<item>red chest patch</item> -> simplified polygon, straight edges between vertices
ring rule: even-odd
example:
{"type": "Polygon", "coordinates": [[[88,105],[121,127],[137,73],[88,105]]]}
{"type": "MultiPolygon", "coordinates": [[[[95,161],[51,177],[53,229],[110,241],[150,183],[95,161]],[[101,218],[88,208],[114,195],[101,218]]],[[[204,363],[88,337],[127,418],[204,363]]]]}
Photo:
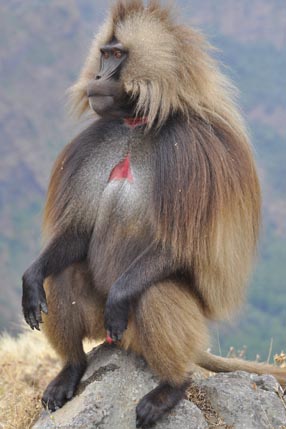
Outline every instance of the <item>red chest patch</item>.
{"type": "Polygon", "coordinates": [[[133,181],[133,175],[131,170],[130,159],[130,154],[128,154],[124,159],[115,166],[111,172],[109,179],[109,181],[116,180],[123,180],[127,179],[131,184],[133,181]]]}
{"type": "Polygon", "coordinates": [[[124,124],[132,128],[136,128],[137,126],[146,125],[148,122],[148,117],[142,117],[130,118],[126,117],[128,118],[124,118],[124,124]]]}

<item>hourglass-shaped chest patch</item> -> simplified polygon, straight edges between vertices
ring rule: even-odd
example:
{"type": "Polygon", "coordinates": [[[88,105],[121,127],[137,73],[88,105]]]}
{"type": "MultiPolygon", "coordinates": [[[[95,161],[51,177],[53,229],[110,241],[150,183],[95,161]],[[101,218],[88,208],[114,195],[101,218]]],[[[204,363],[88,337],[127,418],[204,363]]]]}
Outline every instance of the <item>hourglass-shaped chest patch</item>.
{"type": "Polygon", "coordinates": [[[116,165],[111,172],[109,179],[109,182],[113,180],[128,180],[131,184],[133,181],[133,175],[131,170],[130,155],[129,153],[125,158],[116,165]]]}

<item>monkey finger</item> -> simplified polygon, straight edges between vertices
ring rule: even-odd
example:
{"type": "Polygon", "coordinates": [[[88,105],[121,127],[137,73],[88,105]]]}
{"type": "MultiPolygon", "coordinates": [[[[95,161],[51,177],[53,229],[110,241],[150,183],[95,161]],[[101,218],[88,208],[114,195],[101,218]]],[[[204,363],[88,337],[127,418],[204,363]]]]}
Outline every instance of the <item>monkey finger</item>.
{"type": "Polygon", "coordinates": [[[39,323],[43,323],[42,318],[40,306],[36,311],[36,321],[39,323]]]}
{"type": "Polygon", "coordinates": [[[40,304],[40,308],[43,313],[48,314],[48,308],[47,303],[44,299],[44,301],[41,301],[40,304]]]}
{"type": "Polygon", "coordinates": [[[26,314],[24,314],[24,318],[26,323],[31,327],[30,324],[29,316],[26,314]]]}
{"type": "Polygon", "coordinates": [[[34,322],[32,317],[30,316],[32,315],[27,315],[26,320],[27,324],[29,325],[32,330],[34,330],[34,326],[35,322],[34,322]]]}
{"type": "Polygon", "coordinates": [[[36,320],[35,322],[33,321],[31,326],[33,330],[35,329],[39,331],[40,331],[39,324],[36,320]]]}
{"type": "Polygon", "coordinates": [[[33,330],[36,328],[38,331],[39,329],[39,325],[33,312],[30,312],[28,318],[29,322],[28,323],[33,330]]]}
{"type": "Polygon", "coordinates": [[[48,307],[46,297],[45,291],[43,287],[41,287],[39,291],[39,299],[40,307],[41,311],[43,311],[46,315],[48,312],[48,307]]]}

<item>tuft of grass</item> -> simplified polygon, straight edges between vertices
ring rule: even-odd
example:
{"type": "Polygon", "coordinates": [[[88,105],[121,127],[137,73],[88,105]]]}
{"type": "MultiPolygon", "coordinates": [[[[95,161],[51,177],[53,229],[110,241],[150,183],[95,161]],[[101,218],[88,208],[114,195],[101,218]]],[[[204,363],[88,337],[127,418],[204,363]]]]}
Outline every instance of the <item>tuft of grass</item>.
{"type": "Polygon", "coordinates": [[[55,353],[49,345],[43,334],[33,331],[22,332],[17,338],[12,338],[7,334],[3,334],[0,338],[0,429],[30,429],[39,415],[42,409],[41,400],[41,396],[46,386],[61,368],[61,364],[55,353]]]}
{"type": "Polygon", "coordinates": [[[279,354],[275,354],[274,356],[274,360],[277,365],[283,368],[285,368],[286,366],[286,355],[283,351],[279,354]]]}

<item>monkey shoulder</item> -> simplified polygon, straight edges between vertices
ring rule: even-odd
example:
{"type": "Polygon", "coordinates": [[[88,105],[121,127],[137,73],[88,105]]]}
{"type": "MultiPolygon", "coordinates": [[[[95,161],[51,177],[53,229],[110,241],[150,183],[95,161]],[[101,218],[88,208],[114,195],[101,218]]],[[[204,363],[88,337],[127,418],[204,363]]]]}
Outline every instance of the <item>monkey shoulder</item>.
{"type": "Polygon", "coordinates": [[[106,121],[99,119],[82,131],[66,145],[57,157],[52,174],[57,174],[58,170],[60,170],[62,176],[70,176],[70,179],[80,172],[84,172],[84,168],[91,164],[102,163],[112,152],[119,152],[126,143],[126,138],[122,129],[122,126],[119,121],[106,121]],[[115,142],[119,142],[116,148],[115,142]]]}

